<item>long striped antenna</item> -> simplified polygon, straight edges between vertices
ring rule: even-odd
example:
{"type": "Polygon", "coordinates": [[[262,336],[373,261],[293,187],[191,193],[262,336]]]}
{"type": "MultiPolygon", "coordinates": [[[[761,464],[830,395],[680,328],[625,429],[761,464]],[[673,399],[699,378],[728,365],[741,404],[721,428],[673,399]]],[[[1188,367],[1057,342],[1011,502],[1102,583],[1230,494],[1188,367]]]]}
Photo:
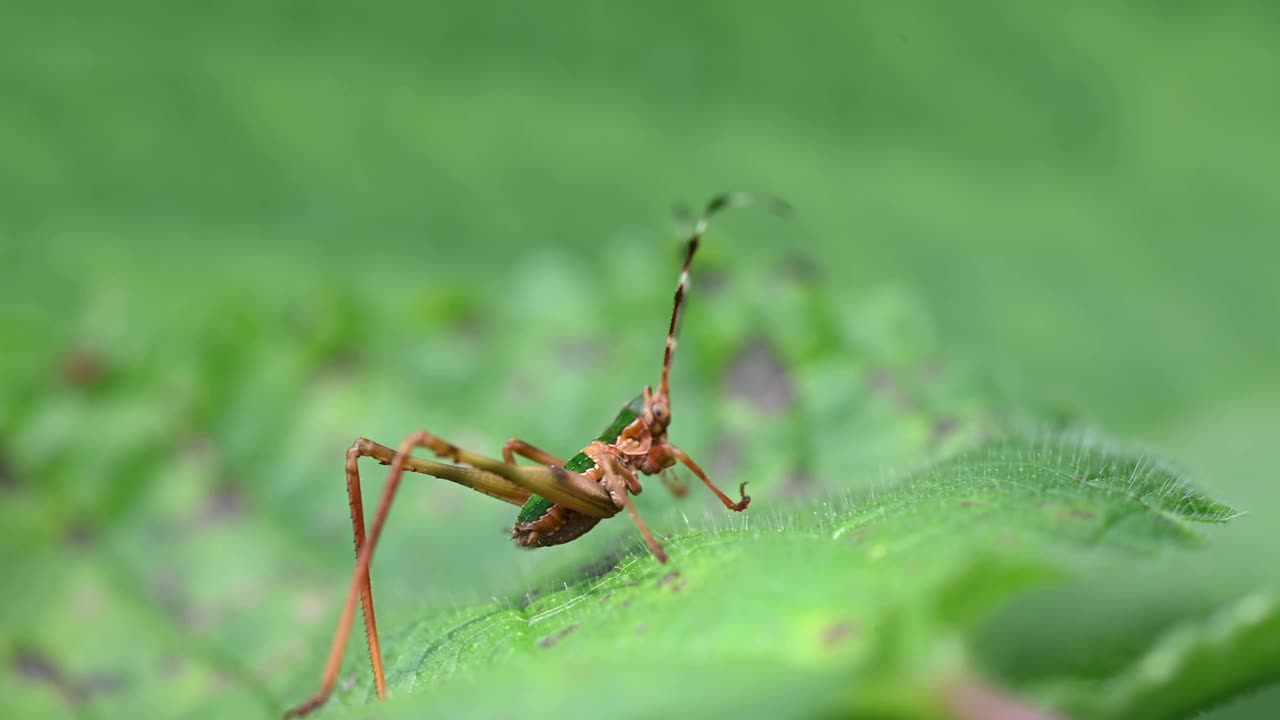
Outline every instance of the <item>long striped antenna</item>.
{"type": "Polygon", "coordinates": [[[694,226],[691,236],[687,242],[686,256],[674,297],[673,309],[667,338],[658,396],[669,403],[669,375],[673,354],[677,344],[678,328],[685,295],[689,282],[690,267],[702,237],[706,231],[710,220],[717,212],[729,208],[753,206],[762,206],[779,215],[785,216],[790,213],[791,208],[786,202],[774,196],[766,194],[737,192],[718,195],[711,200],[694,226]]]}

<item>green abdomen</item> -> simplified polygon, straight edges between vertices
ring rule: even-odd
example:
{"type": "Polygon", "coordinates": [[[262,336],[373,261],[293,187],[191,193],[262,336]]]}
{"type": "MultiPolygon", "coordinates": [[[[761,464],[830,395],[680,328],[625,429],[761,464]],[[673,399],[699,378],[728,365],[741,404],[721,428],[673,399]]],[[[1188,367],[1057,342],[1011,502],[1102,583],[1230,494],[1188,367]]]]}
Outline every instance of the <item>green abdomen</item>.
{"type": "MultiPolygon", "coordinates": [[[[532,522],[542,517],[554,505],[552,501],[539,495],[533,494],[522,507],[516,521],[518,524],[532,522]]],[[[566,463],[565,469],[580,473],[585,472],[595,466],[593,461],[584,453],[579,453],[566,463]]]]}
{"type": "MultiPolygon", "coordinates": [[[[634,421],[644,409],[643,396],[638,396],[620,410],[613,421],[601,434],[597,439],[602,442],[610,443],[615,442],[623,430],[634,421]]],[[[554,504],[551,500],[535,494],[531,496],[522,507],[516,521],[517,524],[533,522],[542,517],[554,504]]],[[[595,467],[594,462],[584,453],[578,453],[565,464],[565,469],[577,473],[583,473],[595,467]]]]}

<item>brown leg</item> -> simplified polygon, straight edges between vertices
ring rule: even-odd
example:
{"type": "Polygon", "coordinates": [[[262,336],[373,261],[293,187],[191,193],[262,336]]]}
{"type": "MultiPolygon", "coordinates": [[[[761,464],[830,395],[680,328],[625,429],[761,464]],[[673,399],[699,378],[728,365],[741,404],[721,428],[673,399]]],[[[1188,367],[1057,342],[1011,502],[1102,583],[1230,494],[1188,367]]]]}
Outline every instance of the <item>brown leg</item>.
{"type": "Polygon", "coordinates": [[[598,517],[612,517],[618,509],[598,483],[578,473],[564,470],[560,464],[532,466],[511,464],[460,448],[423,430],[422,445],[438,455],[500,477],[554,502],[563,504],[582,513],[598,517]]]}
{"type": "Polygon", "coordinates": [[[605,478],[604,483],[607,490],[616,503],[627,510],[643,536],[651,552],[658,561],[665,564],[669,558],[665,552],[641,518],[628,495],[629,479],[634,479],[634,473],[611,456],[605,456],[604,463],[605,478]]]}
{"type": "Polygon", "coordinates": [[[536,466],[513,466],[457,447],[426,431],[418,431],[405,439],[397,451],[361,437],[348,453],[348,489],[354,499],[360,497],[358,472],[354,463],[363,455],[392,466],[366,543],[364,536],[362,501],[352,500],[353,530],[357,547],[357,560],[344,606],[331,645],[319,689],[311,698],[285,714],[286,718],[305,716],[323,704],[333,689],[350,632],[357,598],[365,598],[363,603],[373,671],[379,699],[385,698],[385,681],[374,619],[369,570],[371,559],[404,470],[408,470],[446,479],[515,505],[522,505],[533,492],[596,517],[610,517],[618,512],[607,492],[595,482],[560,467],[536,466]],[[410,453],[417,447],[425,447],[441,455],[472,466],[463,467],[412,457],[410,453]]]}
{"type": "MultiPolygon", "coordinates": [[[[358,461],[361,456],[360,439],[347,452],[345,464],[356,560],[358,562],[361,550],[366,540],[362,493],[358,468],[358,461]]],[[[385,697],[385,679],[373,603],[370,574],[366,573],[363,578],[361,593],[362,610],[371,667],[374,675],[376,690],[379,698],[385,697]]]]}
{"type": "Polygon", "coordinates": [[[380,534],[401,476],[405,469],[454,481],[496,498],[518,505],[524,504],[531,492],[492,474],[471,468],[461,468],[410,457],[412,449],[423,444],[422,432],[407,437],[398,452],[361,437],[347,453],[346,472],[356,551],[356,565],[349,588],[348,597],[335,632],[319,690],[305,702],[285,713],[285,718],[305,716],[323,704],[329,696],[336,681],[354,613],[354,604],[357,594],[361,599],[371,662],[378,698],[386,698],[385,677],[379,643],[368,569],[376,541],[380,534]],[[358,461],[360,457],[371,457],[383,463],[392,465],[370,536],[366,541],[358,461]]]}
{"type": "Polygon", "coordinates": [[[704,471],[686,454],[676,446],[668,444],[666,447],[670,455],[685,465],[706,484],[728,509],[739,512],[745,510],[749,505],[751,498],[745,494],[745,482],[741,484],[739,492],[742,498],[739,502],[735,503],[728,498],[708,477],[704,471]]]}
{"type": "Polygon", "coordinates": [[[669,492],[678,498],[682,498],[686,496],[688,492],[688,485],[672,470],[668,468],[659,474],[660,479],[669,492]]]}
{"type": "Polygon", "coordinates": [[[504,444],[503,451],[504,462],[515,465],[515,454],[545,465],[563,467],[567,462],[547,452],[516,438],[511,438],[504,444]]]}

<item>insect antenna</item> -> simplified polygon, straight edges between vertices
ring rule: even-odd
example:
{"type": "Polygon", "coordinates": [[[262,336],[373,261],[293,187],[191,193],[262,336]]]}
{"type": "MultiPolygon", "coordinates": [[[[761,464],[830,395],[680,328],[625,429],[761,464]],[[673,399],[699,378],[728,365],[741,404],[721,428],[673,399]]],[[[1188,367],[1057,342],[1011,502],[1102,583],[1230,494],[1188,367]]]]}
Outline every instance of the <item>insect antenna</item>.
{"type": "Polygon", "coordinates": [[[791,209],[787,202],[769,194],[736,192],[717,195],[712,199],[694,225],[686,246],[686,256],[674,296],[673,309],[667,337],[658,396],[665,399],[669,397],[669,375],[673,354],[677,343],[678,329],[685,296],[689,283],[689,271],[702,237],[706,232],[710,219],[719,211],[729,208],[753,206],[762,206],[781,216],[789,214],[791,209]]]}

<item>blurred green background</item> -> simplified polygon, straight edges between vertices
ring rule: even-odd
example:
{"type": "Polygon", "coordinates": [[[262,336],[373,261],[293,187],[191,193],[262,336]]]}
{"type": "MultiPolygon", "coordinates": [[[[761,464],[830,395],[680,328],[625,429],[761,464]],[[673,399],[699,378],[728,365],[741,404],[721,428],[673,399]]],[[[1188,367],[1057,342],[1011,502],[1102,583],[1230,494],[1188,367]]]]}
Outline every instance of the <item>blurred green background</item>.
{"type": "MultiPolygon", "coordinates": [[[[1083,422],[1176,463],[1213,495],[1250,514],[1214,538],[1215,592],[1275,586],[1278,571],[1259,560],[1280,551],[1275,431],[1280,424],[1279,162],[1280,7],[1266,3],[792,3],[776,5],[653,2],[633,8],[581,4],[21,2],[0,9],[0,547],[6,571],[2,632],[11,661],[0,688],[10,716],[270,714],[311,687],[351,563],[341,453],[361,433],[391,445],[417,426],[494,454],[512,434],[567,455],[593,435],[656,371],[678,254],[670,207],[736,188],[777,192],[798,208],[789,222],[743,211],[716,223],[701,259],[675,377],[676,438],[699,457],[722,457],[725,436],[756,450],[709,464],[779,489],[787,473],[805,475],[816,497],[895,478],[918,462],[907,443],[849,451],[790,414],[778,421],[742,387],[775,388],[769,373],[838,367],[842,351],[805,328],[819,314],[844,327],[870,325],[858,373],[904,355],[974,372],[984,392],[1048,422],[1083,422]]],[[[401,626],[433,608],[521,594],[532,582],[614,547],[603,530],[564,550],[520,554],[501,535],[514,509],[432,481],[408,484],[374,568],[383,628],[401,626]]],[[[682,505],[651,499],[655,524],[716,509],[701,495],[682,505]]],[[[1275,689],[1218,712],[1266,717],[1275,689]]],[[[875,384],[836,378],[832,397],[857,397],[875,384]]]]}

